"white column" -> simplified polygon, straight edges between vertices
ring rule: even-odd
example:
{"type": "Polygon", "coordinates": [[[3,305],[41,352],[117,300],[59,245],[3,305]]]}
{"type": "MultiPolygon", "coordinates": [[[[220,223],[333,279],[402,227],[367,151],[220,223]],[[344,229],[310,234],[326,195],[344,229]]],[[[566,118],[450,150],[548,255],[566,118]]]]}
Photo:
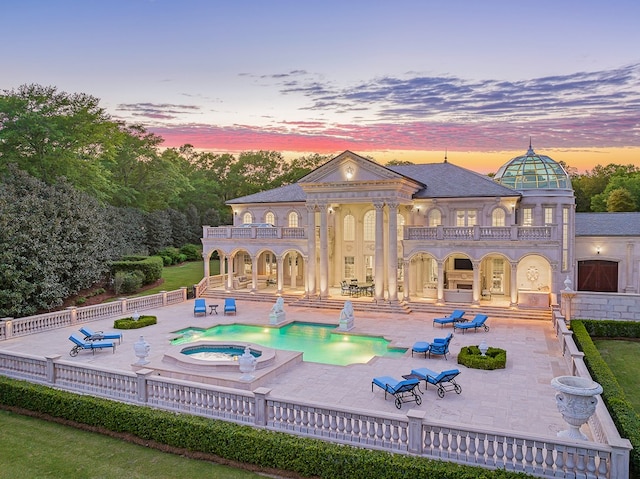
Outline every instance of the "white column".
{"type": "Polygon", "coordinates": [[[518,262],[510,262],[510,307],[514,307],[517,306],[518,297],[517,278],[517,270],[518,262]]]}
{"type": "Polygon", "coordinates": [[[473,270],[473,274],[472,299],[473,297],[472,304],[475,305],[479,305],[480,303],[481,284],[480,275],[480,270],[481,262],[476,260],[472,260],[473,270]]]}
{"type": "Polygon", "coordinates": [[[284,276],[283,265],[283,257],[281,256],[277,256],[276,260],[277,264],[277,289],[276,294],[282,294],[283,290],[283,280],[284,276]]]}
{"type": "Polygon", "coordinates": [[[328,240],[327,203],[322,203],[319,205],[320,213],[320,249],[319,253],[320,267],[320,274],[319,278],[320,288],[320,298],[327,298],[329,295],[328,270],[329,272],[328,263],[328,240]]]}
{"type": "Polygon", "coordinates": [[[251,292],[253,292],[257,291],[257,287],[258,265],[258,257],[259,256],[255,255],[251,257],[252,263],[252,285],[251,292]]]}
{"type": "Polygon", "coordinates": [[[291,288],[296,288],[297,286],[298,262],[299,256],[297,252],[292,252],[294,253],[290,253],[291,263],[291,288]]]}
{"type": "Polygon", "coordinates": [[[437,260],[438,275],[437,284],[437,304],[444,304],[444,262],[441,260],[437,260]]]}
{"type": "Polygon", "coordinates": [[[384,236],[383,225],[384,221],[383,214],[383,208],[384,204],[380,202],[373,203],[376,211],[375,224],[375,287],[375,300],[384,300],[384,236]]]}
{"type": "Polygon", "coordinates": [[[308,255],[307,282],[306,291],[309,296],[315,295],[316,287],[315,283],[316,277],[316,246],[315,223],[315,206],[311,204],[306,204],[308,217],[307,224],[308,250],[308,255]]]}
{"type": "MultiPolygon", "coordinates": [[[[387,203],[389,219],[388,220],[388,268],[389,298],[390,301],[396,301],[398,298],[397,289],[398,291],[397,278],[398,254],[397,249],[397,225],[398,203],[387,203]]],[[[376,229],[380,227],[376,223],[376,229]]]]}
{"type": "Polygon", "coordinates": [[[235,254],[231,254],[227,256],[227,267],[228,271],[227,278],[227,291],[231,291],[233,289],[234,269],[233,265],[235,258],[235,254]]]}
{"type": "Polygon", "coordinates": [[[626,249],[626,258],[625,262],[626,266],[626,284],[624,288],[624,293],[636,293],[636,290],[634,286],[633,279],[634,252],[634,243],[628,242],[626,249]]]}
{"type": "Polygon", "coordinates": [[[403,278],[404,282],[403,287],[403,299],[407,302],[410,298],[410,260],[403,259],[403,278]]]}

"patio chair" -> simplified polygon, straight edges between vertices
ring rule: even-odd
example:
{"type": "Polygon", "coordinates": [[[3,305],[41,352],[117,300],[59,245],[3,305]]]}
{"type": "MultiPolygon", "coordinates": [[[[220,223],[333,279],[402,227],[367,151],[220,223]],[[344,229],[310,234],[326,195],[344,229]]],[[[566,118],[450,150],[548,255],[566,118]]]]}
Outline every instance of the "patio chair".
{"type": "Polygon", "coordinates": [[[205,299],[199,298],[200,299],[195,299],[194,306],[194,316],[197,316],[198,314],[202,314],[206,316],[206,304],[205,299]]]}
{"type": "Polygon", "coordinates": [[[86,326],[80,327],[80,332],[85,336],[84,339],[86,341],[91,341],[110,340],[117,339],[120,344],[123,336],[122,333],[115,332],[111,332],[95,331],[90,328],[86,326]]]}
{"type": "Polygon", "coordinates": [[[455,323],[459,321],[467,321],[463,317],[465,313],[463,310],[454,310],[450,315],[445,317],[439,318],[435,318],[433,321],[433,327],[436,323],[441,324],[442,328],[446,324],[451,324],[455,323]]]}
{"type": "Polygon", "coordinates": [[[471,321],[463,323],[454,323],[454,329],[462,329],[464,333],[468,329],[473,329],[477,332],[478,328],[482,328],[486,331],[489,331],[489,326],[485,324],[486,320],[488,319],[487,315],[481,314],[477,314],[471,321]]]}
{"type": "Polygon", "coordinates": [[[411,370],[411,375],[425,381],[425,389],[428,389],[428,383],[437,386],[437,393],[440,398],[444,398],[445,392],[454,391],[458,394],[460,394],[462,389],[460,385],[456,383],[455,378],[461,372],[457,369],[447,370],[437,373],[427,368],[420,368],[411,370]]]}
{"type": "Polygon", "coordinates": [[[91,350],[94,355],[96,349],[113,348],[114,353],[117,345],[111,341],[85,341],[74,333],[68,338],[75,344],[70,351],[69,354],[73,357],[77,356],[81,350],[91,350]]]}
{"type": "Polygon", "coordinates": [[[395,397],[395,405],[399,410],[404,402],[416,402],[419,406],[423,400],[421,398],[415,390],[419,385],[420,379],[407,379],[401,381],[389,376],[377,377],[372,379],[372,392],[374,384],[385,391],[385,399],[386,401],[387,392],[395,397]]]}
{"type": "Polygon", "coordinates": [[[224,315],[232,313],[235,314],[237,313],[236,302],[235,298],[225,298],[224,306],[224,310],[223,311],[224,315]]]}
{"type": "Polygon", "coordinates": [[[346,281],[342,281],[341,284],[341,295],[345,296],[349,296],[351,294],[350,291],[350,287],[347,283],[346,281]]]}
{"type": "Polygon", "coordinates": [[[429,347],[427,352],[430,359],[431,354],[438,355],[443,355],[447,360],[447,353],[449,353],[449,345],[453,336],[453,333],[449,333],[445,338],[435,338],[432,343],[429,343],[429,347]]]}

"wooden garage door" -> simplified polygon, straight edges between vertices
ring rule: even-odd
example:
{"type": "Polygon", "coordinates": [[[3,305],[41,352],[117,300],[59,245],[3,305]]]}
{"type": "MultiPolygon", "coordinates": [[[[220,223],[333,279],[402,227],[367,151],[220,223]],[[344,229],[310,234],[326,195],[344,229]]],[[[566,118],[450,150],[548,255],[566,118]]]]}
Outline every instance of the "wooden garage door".
{"type": "Polygon", "coordinates": [[[588,260],[588,261],[578,261],[578,285],[577,290],[582,291],[607,292],[618,292],[618,263],[611,261],[588,260]]]}

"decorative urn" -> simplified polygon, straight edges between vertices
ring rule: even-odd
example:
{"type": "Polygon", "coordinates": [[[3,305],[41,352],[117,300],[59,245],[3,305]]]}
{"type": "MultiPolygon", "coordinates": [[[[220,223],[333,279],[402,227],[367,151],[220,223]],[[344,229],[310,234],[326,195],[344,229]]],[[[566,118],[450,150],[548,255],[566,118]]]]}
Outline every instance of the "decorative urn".
{"type": "Polygon", "coordinates": [[[149,354],[150,348],[149,343],[145,341],[142,335],[138,338],[140,339],[134,343],[134,348],[135,354],[138,359],[138,361],[134,364],[139,365],[144,365],[150,362],[147,358],[149,354]]]}
{"type": "Polygon", "coordinates": [[[241,381],[250,381],[256,378],[251,374],[255,371],[256,367],[257,360],[251,353],[249,346],[246,346],[243,354],[238,358],[239,368],[243,374],[240,378],[241,381]]]}
{"type": "Polygon", "coordinates": [[[563,418],[569,425],[569,429],[558,433],[558,437],[566,438],[576,440],[588,440],[587,436],[580,432],[580,427],[587,422],[590,417],[594,414],[598,401],[595,396],[602,393],[603,389],[601,385],[595,382],[590,379],[576,376],[560,376],[552,379],[551,386],[558,391],[556,394],[556,401],[559,412],[562,414],[563,418]]]}

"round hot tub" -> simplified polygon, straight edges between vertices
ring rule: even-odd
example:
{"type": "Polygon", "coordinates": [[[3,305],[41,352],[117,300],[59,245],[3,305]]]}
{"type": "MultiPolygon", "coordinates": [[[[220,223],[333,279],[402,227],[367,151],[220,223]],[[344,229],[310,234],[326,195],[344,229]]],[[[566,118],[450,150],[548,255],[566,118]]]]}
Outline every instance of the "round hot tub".
{"type": "Polygon", "coordinates": [[[198,341],[184,345],[175,345],[169,351],[165,353],[162,362],[182,367],[189,370],[198,371],[208,371],[212,370],[227,371],[238,371],[239,366],[238,359],[245,352],[245,348],[249,347],[249,351],[256,359],[256,369],[264,368],[272,364],[275,359],[275,350],[254,344],[205,341],[198,341]]]}

